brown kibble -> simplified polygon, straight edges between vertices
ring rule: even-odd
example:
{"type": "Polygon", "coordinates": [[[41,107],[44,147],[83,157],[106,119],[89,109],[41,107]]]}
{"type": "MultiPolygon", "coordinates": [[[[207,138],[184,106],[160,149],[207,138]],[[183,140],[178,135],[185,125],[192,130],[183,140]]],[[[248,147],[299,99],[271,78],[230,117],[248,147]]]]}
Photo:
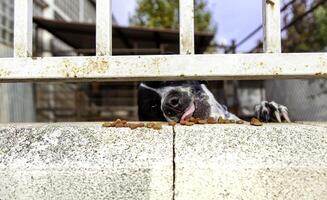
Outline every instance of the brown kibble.
{"type": "Polygon", "coordinates": [[[183,121],[180,121],[181,126],[182,125],[186,125],[187,121],[181,120],[183,121]]]}
{"type": "Polygon", "coordinates": [[[174,121],[169,121],[168,124],[170,126],[175,126],[177,123],[174,121]]]}
{"type": "Polygon", "coordinates": [[[127,123],[126,126],[132,129],[141,128],[145,126],[144,123],[127,123]]]}
{"type": "Polygon", "coordinates": [[[126,120],[122,120],[121,123],[123,124],[127,124],[127,121],[126,120]]]}
{"type": "Polygon", "coordinates": [[[192,126],[196,123],[192,122],[186,122],[186,124],[184,125],[188,126],[192,126]]]}
{"type": "Polygon", "coordinates": [[[236,121],[236,124],[244,124],[244,121],[243,120],[240,120],[236,121]]]}
{"type": "Polygon", "coordinates": [[[132,129],[134,129],[138,128],[138,124],[132,123],[127,124],[128,127],[132,129]]]}
{"type": "Polygon", "coordinates": [[[115,126],[117,128],[121,128],[126,127],[126,125],[120,122],[121,123],[116,123],[115,126]]]}
{"type": "Polygon", "coordinates": [[[200,118],[196,118],[195,121],[196,124],[198,124],[201,119],[200,118]]]}
{"type": "Polygon", "coordinates": [[[197,123],[198,122],[198,118],[191,117],[191,119],[190,117],[188,121],[190,122],[197,123]]]}
{"type": "Polygon", "coordinates": [[[153,129],[158,130],[162,129],[162,125],[159,123],[154,123],[152,127],[153,129]]]}
{"type": "Polygon", "coordinates": [[[153,122],[150,122],[146,124],[146,128],[153,128],[154,124],[153,122]]]}
{"type": "Polygon", "coordinates": [[[218,123],[221,124],[227,123],[226,122],[226,120],[221,117],[218,118],[218,123]]]}
{"type": "Polygon", "coordinates": [[[210,117],[209,117],[207,121],[208,124],[216,124],[217,122],[218,121],[214,119],[216,118],[210,117]]]}
{"type": "Polygon", "coordinates": [[[137,127],[140,128],[145,127],[145,124],[143,123],[136,123],[137,127]]]}
{"type": "Polygon", "coordinates": [[[250,122],[251,125],[256,126],[261,126],[264,124],[256,118],[253,117],[250,122]]]}
{"type": "Polygon", "coordinates": [[[206,124],[207,122],[207,120],[204,120],[200,119],[196,122],[199,124],[206,124]]]}

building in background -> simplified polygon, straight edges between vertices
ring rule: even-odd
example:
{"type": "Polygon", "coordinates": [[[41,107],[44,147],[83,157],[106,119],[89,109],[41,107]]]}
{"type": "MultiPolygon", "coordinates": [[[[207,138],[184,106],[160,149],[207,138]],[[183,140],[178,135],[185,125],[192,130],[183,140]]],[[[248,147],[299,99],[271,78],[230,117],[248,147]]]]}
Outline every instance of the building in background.
{"type": "Polygon", "coordinates": [[[14,10],[14,1],[10,0],[0,0],[0,21],[1,19],[0,28],[0,55],[3,57],[8,57],[13,55],[12,51],[13,37],[13,30],[14,24],[13,20],[14,10]]]}
{"type": "MultiPolygon", "coordinates": [[[[101,83],[95,82],[91,83],[37,83],[33,84],[33,90],[27,90],[19,84],[16,88],[22,91],[16,91],[12,89],[0,90],[2,97],[11,97],[6,100],[0,100],[3,105],[0,112],[9,116],[8,120],[0,119],[0,121],[5,122],[11,121],[15,122],[22,121],[78,121],[111,120],[117,118],[124,118],[130,120],[137,120],[137,82],[119,83],[101,83]],[[29,117],[21,118],[12,118],[13,113],[25,114],[30,113],[29,117]],[[7,108],[12,106],[16,112],[9,111],[4,113],[2,108],[7,108]],[[19,106],[28,102],[33,104],[25,106],[28,110],[22,108],[19,106]]],[[[72,56],[95,55],[95,34],[96,0],[34,0],[34,7],[33,13],[34,17],[33,44],[33,56],[72,56]]],[[[178,31],[158,29],[151,29],[136,27],[121,27],[117,25],[113,17],[113,55],[165,54],[179,53],[179,35],[178,31]]],[[[196,53],[203,53],[210,43],[213,38],[213,34],[201,33],[197,33],[195,37],[196,49],[196,53]]],[[[3,56],[12,57],[12,41],[8,43],[3,43],[8,46],[8,54],[2,53],[3,56]]],[[[0,0],[9,4],[13,7],[13,0],[0,0]]],[[[12,27],[8,32],[6,39],[11,39],[12,27]]],[[[13,21],[13,12],[7,19],[13,21]]],[[[216,89],[219,84],[211,83],[216,89]]],[[[7,5],[6,9],[11,9],[7,5]]]]}
{"type": "MultiPolygon", "coordinates": [[[[38,106],[37,101],[35,101],[40,84],[22,83],[2,83],[0,86],[0,122],[27,122],[34,121],[38,118],[39,114],[37,111],[38,106]]],[[[95,1],[87,0],[33,0],[33,15],[37,17],[47,17],[54,19],[69,21],[90,22],[95,22],[95,1]]],[[[0,57],[12,57],[13,55],[14,14],[14,0],[0,0],[0,57]]],[[[52,56],[52,49],[71,49],[69,46],[52,36],[51,34],[44,31],[36,31],[37,27],[38,26],[34,25],[33,38],[33,52],[34,56],[52,56]],[[38,53],[39,47],[46,47],[46,49],[41,49],[41,53],[38,53]]],[[[50,91],[56,88],[51,84],[44,84],[50,91]]]]}
{"type": "MultiPolygon", "coordinates": [[[[28,122],[35,121],[35,108],[33,90],[33,84],[29,83],[0,83],[0,122],[28,122]]],[[[1,20],[0,29],[0,57],[13,57],[13,43],[14,21],[14,0],[0,0],[0,16],[1,20]]],[[[37,4],[37,1],[34,3],[37,4]]]]}

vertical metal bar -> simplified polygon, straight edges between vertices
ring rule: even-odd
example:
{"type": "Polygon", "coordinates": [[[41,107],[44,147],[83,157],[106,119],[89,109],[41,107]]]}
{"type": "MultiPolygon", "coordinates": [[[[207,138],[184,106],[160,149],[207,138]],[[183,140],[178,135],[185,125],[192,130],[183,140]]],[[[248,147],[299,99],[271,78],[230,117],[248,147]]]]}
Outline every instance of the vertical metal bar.
{"type": "Polygon", "coordinates": [[[31,0],[15,0],[14,7],[14,40],[14,56],[17,57],[28,57],[32,56],[32,25],[33,1],[31,0]]]}
{"type": "Polygon", "coordinates": [[[108,56],[112,55],[112,4],[111,0],[97,0],[96,5],[96,52],[97,56],[108,56]]]}
{"type": "Polygon", "coordinates": [[[281,17],[280,10],[280,0],[263,0],[263,21],[264,33],[263,48],[265,53],[280,53],[281,51],[281,30],[280,15],[281,17]]]}
{"type": "Polygon", "coordinates": [[[179,11],[180,31],[180,54],[194,54],[194,0],[179,0],[179,11]]]}

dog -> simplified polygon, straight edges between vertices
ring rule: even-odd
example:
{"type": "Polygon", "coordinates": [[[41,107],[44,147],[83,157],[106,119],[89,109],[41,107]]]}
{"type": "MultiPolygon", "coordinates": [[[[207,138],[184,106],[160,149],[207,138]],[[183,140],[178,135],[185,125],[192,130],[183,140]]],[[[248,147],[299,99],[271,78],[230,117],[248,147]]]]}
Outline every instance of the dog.
{"type": "MultiPolygon", "coordinates": [[[[224,119],[235,120],[240,120],[237,116],[229,112],[226,106],[220,104],[215,98],[211,91],[208,89],[205,81],[154,81],[150,82],[143,82],[139,85],[138,92],[138,110],[139,120],[144,121],[171,121],[178,122],[183,121],[191,117],[205,119],[212,117],[217,120],[220,117],[224,119]]],[[[281,121],[291,122],[289,118],[287,107],[273,102],[264,101],[254,107],[256,117],[263,122],[283,122],[281,121]]]]}

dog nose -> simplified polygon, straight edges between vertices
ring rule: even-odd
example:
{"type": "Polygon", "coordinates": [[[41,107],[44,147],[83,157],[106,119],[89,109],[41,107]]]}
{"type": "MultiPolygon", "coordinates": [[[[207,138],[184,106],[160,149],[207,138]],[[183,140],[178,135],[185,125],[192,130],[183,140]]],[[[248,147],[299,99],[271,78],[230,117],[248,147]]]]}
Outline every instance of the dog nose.
{"type": "Polygon", "coordinates": [[[180,104],[180,102],[178,98],[173,98],[169,100],[168,103],[170,106],[174,107],[178,107],[180,104]]]}

